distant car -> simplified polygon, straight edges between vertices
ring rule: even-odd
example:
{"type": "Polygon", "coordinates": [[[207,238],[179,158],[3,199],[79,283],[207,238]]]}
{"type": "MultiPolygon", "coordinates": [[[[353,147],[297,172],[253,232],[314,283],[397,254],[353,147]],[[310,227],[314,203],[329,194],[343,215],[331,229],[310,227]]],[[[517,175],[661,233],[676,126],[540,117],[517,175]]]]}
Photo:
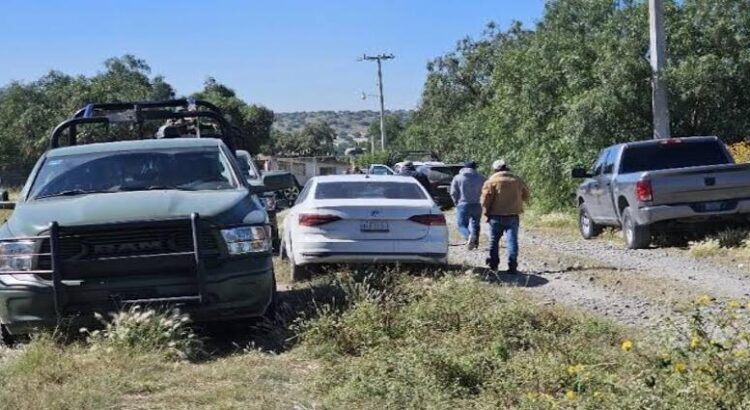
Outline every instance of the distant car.
{"type": "Polygon", "coordinates": [[[426,175],[430,184],[430,194],[441,209],[445,210],[453,208],[454,204],[450,192],[451,183],[453,179],[463,167],[463,165],[449,165],[438,162],[429,162],[417,167],[417,171],[426,175]]]}
{"type": "Polygon", "coordinates": [[[413,178],[396,176],[354,175],[313,177],[301,192],[297,202],[285,219],[282,242],[282,256],[288,258],[291,268],[291,280],[298,280],[309,276],[310,268],[315,265],[338,263],[418,263],[445,264],[447,260],[448,236],[445,217],[429,196],[428,192],[413,178]]]}
{"type": "Polygon", "coordinates": [[[368,174],[373,175],[393,175],[396,173],[393,169],[386,165],[382,164],[371,164],[368,170],[368,174]]]}

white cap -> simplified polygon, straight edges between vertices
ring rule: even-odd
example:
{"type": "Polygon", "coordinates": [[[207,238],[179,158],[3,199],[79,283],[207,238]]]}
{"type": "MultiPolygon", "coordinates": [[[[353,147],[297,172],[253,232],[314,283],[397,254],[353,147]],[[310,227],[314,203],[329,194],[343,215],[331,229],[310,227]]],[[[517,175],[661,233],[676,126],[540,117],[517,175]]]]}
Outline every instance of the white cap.
{"type": "Polygon", "coordinates": [[[494,161],[492,165],[493,170],[497,171],[502,169],[503,168],[507,165],[505,161],[501,159],[494,161]]]}

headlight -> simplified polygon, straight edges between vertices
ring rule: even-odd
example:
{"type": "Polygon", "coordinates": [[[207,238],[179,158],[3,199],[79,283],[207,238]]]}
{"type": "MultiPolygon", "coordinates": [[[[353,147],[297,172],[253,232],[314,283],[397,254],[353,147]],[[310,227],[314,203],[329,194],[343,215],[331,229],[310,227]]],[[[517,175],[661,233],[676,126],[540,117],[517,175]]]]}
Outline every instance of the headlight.
{"type": "Polygon", "coordinates": [[[248,226],[225,229],[221,231],[224,240],[227,246],[230,255],[239,255],[262,252],[268,252],[272,249],[271,238],[271,227],[267,226],[248,226]]]}
{"type": "Polygon", "coordinates": [[[16,241],[0,241],[0,271],[28,271],[32,270],[32,263],[33,257],[36,252],[37,243],[32,240],[20,240],[16,241]]]}

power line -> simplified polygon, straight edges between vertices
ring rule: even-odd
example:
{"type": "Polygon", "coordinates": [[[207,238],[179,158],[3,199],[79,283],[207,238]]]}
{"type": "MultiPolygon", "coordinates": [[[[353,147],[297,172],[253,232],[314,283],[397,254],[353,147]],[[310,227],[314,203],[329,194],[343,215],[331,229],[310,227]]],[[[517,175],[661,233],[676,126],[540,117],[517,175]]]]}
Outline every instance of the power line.
{"type": "MultiPolygon", "coordinates": [[[[378,76],[378,82],[380,106],[380,121],[381,143],[381,150],[385,150],[386,139],[385,124],[384,115],[385,117],[383,88],[382,69],[382,61],[393,59],[395,58],[393,54],[382,54],[371,56],[365,54],[359,61],[376,61],[378,70],[377,72],[378,76]]],[[[374,139],[371,143],[371,148],[374,153],[375,148],[374,139]]]]}

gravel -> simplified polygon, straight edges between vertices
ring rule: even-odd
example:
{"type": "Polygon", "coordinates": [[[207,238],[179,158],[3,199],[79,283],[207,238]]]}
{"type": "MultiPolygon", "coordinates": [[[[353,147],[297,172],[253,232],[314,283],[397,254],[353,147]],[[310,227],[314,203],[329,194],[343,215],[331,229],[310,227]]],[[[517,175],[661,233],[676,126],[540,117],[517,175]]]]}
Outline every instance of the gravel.
{"type": "MultiPolygon", "coordinates": [[[[696,294],[705,294],[721,299],[747,299],[750,295],[750,281],[741,268],[733,269],[693,258],[684,250],[672,248],[637,250],[626,250],[623,244],[600,239],[589,241],[563,233],[548,230],[523,228],[521,234],[520,275],[514,276],[500,273],[499,278],[508,284],[521,287],[548,304],[562,304],[581,308],[623,324],[653,329],[661,329],[668,323],[682,322],[671,300],[658,296],[667,292],[686,302],[692,301],[696,294]],[[600,275],[624,275],[622,282],[610,276],[610,286],[585,274],[589,270],[600,275]]],[[[487,251],[486,244],[478,250],[468,251],[462,246],[451,246],[451,259],[453,263],[484,268],[487,251]]]]}

